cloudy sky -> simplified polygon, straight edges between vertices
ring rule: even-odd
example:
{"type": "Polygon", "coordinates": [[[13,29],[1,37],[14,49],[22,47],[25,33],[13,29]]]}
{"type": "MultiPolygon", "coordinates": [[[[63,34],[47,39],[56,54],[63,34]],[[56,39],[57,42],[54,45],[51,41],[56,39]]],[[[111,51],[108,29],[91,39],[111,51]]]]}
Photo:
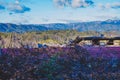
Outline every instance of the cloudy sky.
{"type": "Polygon", "coordinates": [[[100,20],[115,19],[120,19],[120,0],[0,0],[0,23],[9,23],[26,24],[38,24],[55,23],[68,23],[72,22],[89,21],[96,21],[100,20]]]}

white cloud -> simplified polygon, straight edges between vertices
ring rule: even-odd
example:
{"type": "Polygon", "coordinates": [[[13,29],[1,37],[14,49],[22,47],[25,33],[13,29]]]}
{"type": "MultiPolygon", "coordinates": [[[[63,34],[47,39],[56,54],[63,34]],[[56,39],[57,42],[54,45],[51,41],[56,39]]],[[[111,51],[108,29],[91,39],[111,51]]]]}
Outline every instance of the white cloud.
{"type": "Polygon", "coordinates": [[[120,2],[115,2],[117,3],[112,3],[102,4],[98,4],[98,7],[104,9],[110,9],[111,8],[116,9],[120,8],[120,2]]]}
{"type": "Polygon", "coordinates": [[[0,10],[4,10],[5,9],[5,5],[4,7],[5,4],[1,1],[0,2],[0,10]]]}
{"type": "Polygon", "coordinates": [[[13,3],[9,4],[7,9],[11,11],[11,12],[18,13],[23,13],[27,11],[31,11],[29,10],[31,9],[23,5],[21,5],[20,0],[15,0],[15,3],[13,3]]]}
{"type": "Polygon", "coordinates": [[[20,2],[22,0],[15,0],[15,2],[11,2],[10,4],[10,2],[6,2],[4,1],[0,2],[0,9],[6,10],[10,12],[10,14],[13,13],[24,13],[31,10],[29,9],[31,8],[27,7],[20,2]]]}
{"type": "Polygon", "coordinates": [[[120,2],[116,3],[113,3],[111,7],[114,8],[120,8],[120,2]]]}
{"type": "Polygon", "coordinates": [[[20,4],[20,1],[18,0],[15,1],[16,4],[20,4]]]}
{"type": "Polygon", "coordinates": [[[31,11],[29,10],[31,9],[23,5],[21,5],[17,3],[12,3],[8,5],[7,8],[9,11],[16,13],[23,13],[27,11],[31,11]]]}
{"type": "Polygon", "coordinates": [[[74,8],[80,8],[83,7],[81,8],[86,7],[93,5],[95,3],[91,0],[53,0],[56,6],[59,7],[65,7],[66,6],[74,8]]]}
{"type": "Polygon", "coordinates": [[[86,2],[84,1],[86,0],[72,0],[72,7],[76,8],[83,7],[88,7],[90,5],[86,2]]]}

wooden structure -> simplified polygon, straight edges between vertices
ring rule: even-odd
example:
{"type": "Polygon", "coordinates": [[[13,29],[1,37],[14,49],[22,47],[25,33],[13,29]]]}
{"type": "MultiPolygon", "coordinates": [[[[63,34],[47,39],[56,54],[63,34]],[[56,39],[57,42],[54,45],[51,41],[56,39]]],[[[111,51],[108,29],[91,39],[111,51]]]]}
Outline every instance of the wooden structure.
{"type": "Polygon", "coordinates": [[[113,37],[109,38],[105,37],[78,37],[74,40],[73,41],[71,44],[74,45],[82,43],[82,42],[87,45],[88,42],[90,45],[102,45],[115,46],[120,46],[120,37],[113,37]]]}

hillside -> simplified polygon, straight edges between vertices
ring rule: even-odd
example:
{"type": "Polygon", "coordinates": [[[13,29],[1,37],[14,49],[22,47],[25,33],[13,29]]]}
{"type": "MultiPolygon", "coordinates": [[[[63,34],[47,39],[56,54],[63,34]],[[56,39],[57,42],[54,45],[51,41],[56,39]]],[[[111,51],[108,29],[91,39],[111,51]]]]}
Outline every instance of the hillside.
{"type": "Polygon", "coordinates": [[[72,23],[65,24],[59,23],[51,24],[47,24],[33,25],[34,24],[28,25],[21,25],[6,23],[0,23],[0,32],[23,32],[38,31],[36,32],[40,31],[55,30],[69,30],[67,29],[72,30],[74,29],[80,31],[80,32],[89,31],[105,32],[110,31],[115,31],[119,32],[120,30],[120,20],[107,20],[105,21],[98,21],[88,22],[72,23]]]}
{"type": "Polygon", "coordinates": [[[37,31],[47,31],[47,28],[41,25],[20,25],[7,23],[0,23],[0,32],[24,32],[37,31]]]}

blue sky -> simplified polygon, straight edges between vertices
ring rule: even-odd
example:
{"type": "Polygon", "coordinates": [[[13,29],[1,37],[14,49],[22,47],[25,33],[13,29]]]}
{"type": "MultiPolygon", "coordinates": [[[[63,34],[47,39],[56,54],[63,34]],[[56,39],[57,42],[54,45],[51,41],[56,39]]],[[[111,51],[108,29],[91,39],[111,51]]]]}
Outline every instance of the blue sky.
{"type": "Polygon", "coordinates": [[[110,19],[120,19],[120,0],[0,0],[0,23],[9,23],[26,24],[39,24],[56,23],[68,23],[72,22],[91,21],[105,20],[110,19]]]}

